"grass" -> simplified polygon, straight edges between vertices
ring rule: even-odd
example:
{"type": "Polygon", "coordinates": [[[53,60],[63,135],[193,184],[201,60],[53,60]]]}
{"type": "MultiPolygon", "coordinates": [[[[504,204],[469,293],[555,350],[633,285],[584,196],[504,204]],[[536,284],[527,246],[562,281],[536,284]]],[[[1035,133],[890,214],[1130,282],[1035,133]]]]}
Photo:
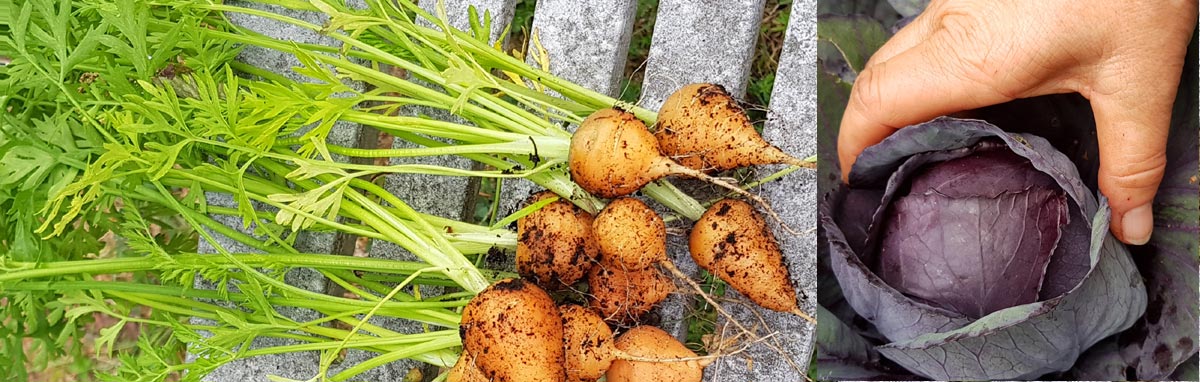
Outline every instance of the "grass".
{"type": "Polygon", "coordinates": [[[767,0],[765,6],[754,58],[751,65],[750,79],[747,86],[747,93],[745,102],[751,106],[747,113],[760,129],[766,117],[766,106],[769,105],[781,54],[785,41],[786,32],[790,18],[790,11],[793,0],[767,0]]]}
{"type": "Polygon", "coordinates": [[[620,86],[622,90],[619,98],[627,102],[636,103],[641,95],[645,64],[648,58],[658,7],[658,0],[638,1],[627,57],[627,62],[620,86]]]}

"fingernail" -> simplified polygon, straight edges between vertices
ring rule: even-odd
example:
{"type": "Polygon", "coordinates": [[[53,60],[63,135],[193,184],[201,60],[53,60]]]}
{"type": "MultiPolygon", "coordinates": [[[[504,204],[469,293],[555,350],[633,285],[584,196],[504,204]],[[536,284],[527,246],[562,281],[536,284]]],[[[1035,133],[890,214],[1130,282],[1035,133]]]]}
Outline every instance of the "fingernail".
{"type": "Polygon", "coordinates": [[[1146,204],[1130,210],[1124,214],[1122,220],[1124,240],[1129,244],[1136,245],[1145,244],[1150,238],[1153,228],[1153,213],[1150,204],[1146,204]]]}

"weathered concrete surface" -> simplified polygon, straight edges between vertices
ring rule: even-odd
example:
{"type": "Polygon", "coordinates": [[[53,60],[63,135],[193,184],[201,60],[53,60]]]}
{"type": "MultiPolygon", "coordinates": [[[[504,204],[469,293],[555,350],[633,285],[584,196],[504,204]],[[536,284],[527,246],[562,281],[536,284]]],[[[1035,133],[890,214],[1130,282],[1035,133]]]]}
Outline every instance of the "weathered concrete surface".
{"type": "MultiPolygon", "coordinates": [[[[764,131],[765,138],[793,156],[804,158],[816,153],[816,23],[816,0],[804,0],[794,3],[769,108],[769,118],[764,131]]],[[[753,312],[740,305],[729,305],[734,317],[746,324],[755,323],[778,333],[773,339],[783,354],[760,343],[739,356],[720,359],[706,369],[706,381],[802,381],[813,347],[813,325],[798,317],[757,308],[753,312]],[[784,357],[788,357],[802,368],[795,371],[784,357]]],[[[774,230],[783,250],[802,309],[807,312],[816,312],[816,179],[813,171],[801,170],[763,187],[763,195],[790,226],[802,233],[793,237],[776,226],[774,230]]]]}
{"type": "Polygon", "coordinates": [[[723,85],[736,97],[741,97],[745,92],[757,36],[761,22],[764,0],[666,0],[660,1],[646,68],[640,105],[656,110],[672,92],[686,84],[698,82],[711,82],[723,85]]]}
{"type": "Polygon", "coordinates": [[[637,2],[633,0],[598,0],[588,1],[566,0],[539,0],[536,5],[532,29],[549,55],[551,73],[585,87],[610,96],[616,96],[620,93],[619,85],[625,67],[637,2]]]}

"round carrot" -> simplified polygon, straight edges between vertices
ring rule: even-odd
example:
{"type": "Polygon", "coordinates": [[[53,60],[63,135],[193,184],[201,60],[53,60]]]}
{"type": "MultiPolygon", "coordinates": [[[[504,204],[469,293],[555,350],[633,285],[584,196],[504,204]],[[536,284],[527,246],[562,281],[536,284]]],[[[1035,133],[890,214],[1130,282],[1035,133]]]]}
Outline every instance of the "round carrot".
{"type": "Polygon", "coordinates": [[[628,270],[642,270],[657,262],[667,261],[666,244],[666,227],[662,218],[646,204],[635,198],[624,197],[612,201],[599,214],[593,224],[593,230],[598,242],[603,261],[609,265],[618,266],[628,270]]]}
{"type": "MultiPolygon", "coordinates": [[[[581,279],[591,267],[600,251],[592,231],[593,219],[592,215],[567,201],[559,199],[534,212],[519,219],[517,223],[518,243],[516,254],[516,263],[518,272],[522,277],[533,281],[541,287],[552,290],[571,285],[581,279]]],[[[543,191],[532,196],[525,202],[528,204],[556,196],[553,192],[543,191]]]]}
{"type": "Polygon", "coordinates": [[[807,319],[813,320],[799,309],[794,288],[790,281],[789,272],[783,262],[783,256],[764,219],[747,203],[738,200],[724,199],[710,207],[694,225],[689,238],[689,247],[692,257],[699,266],[722,279],[735,289],[759,305],[772,310],[795,313],[807,319]]]}
{"type": "Polygon", "coordinates": [[[489,380],[497,382],[561,382],[565,380],[563,340],[563,328],[560,314],[552,299],[545,291],[533,284],[519,279],[504,279],[488,287],[471,300],[464,309],[460,329],[465,351],[475,356],[475,363],[489,380]]]}
{"type": "Polygon", "coordinates": [[[569,167],[572,180],[588,192],[601,197],[613,198],[632,194],[650,182],[667,176],[678,175],[692,177],[730,190],[761,202],[757,197],[728,182],[709,176],[702,172],[679,164],[660,153],[658,143],[643,122],[630,113],[612,108],[597,110],[583,121],[572,137],[568,157],[569,167]]]}
{"type": "Polygon", "coordinates": [[[471,356],[464,350],[455,364],[450,370],[447,376],[447,382],[489,382],[488,378],[475,364],[474,357],[471,356]]]}
{"type": "Polygon", "coordinates": [[[607,382],[701,382],[703,375],[703,368],[709,363],[708,359],[698,359],[697,355],[676,339],[661,329],[650,326],[638,326],[627,331],[616,340],[616,347],[621,353],[641,359],[634,360],[619,356],[613,363],[606,374],[607,382]]]}
{"type": "Polygon", "coordinates": [[[567,379],[570,382],[593,382],[600,378],[611,365],[613,358],[614,340],[612,331],[600,316],[590,309],[577,305],[570,304],[559,307],[563,321],[567,379]]]}

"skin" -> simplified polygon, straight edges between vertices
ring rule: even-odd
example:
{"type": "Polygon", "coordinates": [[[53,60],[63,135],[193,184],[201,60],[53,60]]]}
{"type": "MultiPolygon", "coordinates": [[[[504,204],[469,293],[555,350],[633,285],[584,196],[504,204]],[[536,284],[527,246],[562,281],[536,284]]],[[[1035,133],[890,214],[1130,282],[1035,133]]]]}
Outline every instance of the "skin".
{"type": "Polygon", "coordinates": [[[920,16],[894,36],[872,57],[856,81],[840,127],[838,150],[844,182],[859,153],[903,127],[944,115],[1034,96],[1077,92],[1089,100],[1096,116],[1100,153],[1099,186],[1112,208],[1111,232],[1126,244],[1146,244],[1153,230],[1152,202],[1166,166],[1165,151],[1171,112],[1189,41],[1197,21],[1197,0],[1113,0],[1095,1],[1057,0],[934,0],[920,16]]]}

